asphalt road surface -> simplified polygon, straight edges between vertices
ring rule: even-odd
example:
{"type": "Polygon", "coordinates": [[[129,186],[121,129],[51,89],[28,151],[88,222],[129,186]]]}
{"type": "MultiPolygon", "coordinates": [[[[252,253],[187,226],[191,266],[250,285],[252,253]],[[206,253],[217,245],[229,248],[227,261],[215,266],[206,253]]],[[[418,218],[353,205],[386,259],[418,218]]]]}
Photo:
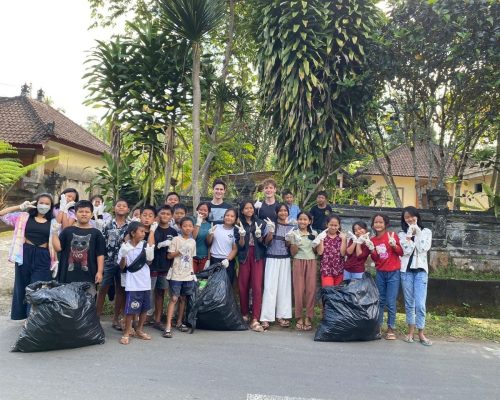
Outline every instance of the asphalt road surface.
{"type": "Polygon", "coordinates": [[[488,342],[451,342],[435,340],[434,346],[427,348],[418,343],[408,344],[401,340],[348,343],[319,343],[313,341],[313,333],[303,333],[278,328],[262,334],[251,332],[213,332],[200,330],[192,334],[176,332],[173,339],[163,339],[158,331],[148,330],[154,336],[151,342],[132,339],[128,346],[119,344],[120,333],[111,329],[109,321],[103,323],[107,337],[106,344],[77,349],[35,353],[13,353],[9,351],[20,330],[20,323],[0,316],[0,400],[34,399],[39,400],[71,400],[228,399],[232,400],[381,399],[500,399],[500,344],[488,342]]]}

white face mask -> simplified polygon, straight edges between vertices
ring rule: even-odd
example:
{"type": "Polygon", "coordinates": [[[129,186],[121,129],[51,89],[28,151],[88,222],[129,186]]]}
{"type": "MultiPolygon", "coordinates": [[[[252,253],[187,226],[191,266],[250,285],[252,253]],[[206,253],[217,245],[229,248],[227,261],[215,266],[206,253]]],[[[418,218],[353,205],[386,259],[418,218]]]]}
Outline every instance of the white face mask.
{"type": "Polygon", "coordinates": [[[38,203],[40,204],[37,204],[37,209],[38,213],[44,215],[49,211],[51,207],[50,205],[42,204],[38,203]]]}

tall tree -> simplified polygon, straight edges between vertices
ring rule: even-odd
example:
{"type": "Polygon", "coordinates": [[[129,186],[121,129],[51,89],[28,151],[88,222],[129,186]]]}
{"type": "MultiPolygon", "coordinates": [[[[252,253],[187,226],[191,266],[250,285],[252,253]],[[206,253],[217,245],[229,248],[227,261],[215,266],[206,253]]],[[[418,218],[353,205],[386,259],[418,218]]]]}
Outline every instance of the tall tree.
{"type": "Polygon", "coordinates": [[[362,76],[367,65],[365,50],[371,44],[383,17],[372,0],[317,0],[284,2],[279,0],[261,1],[256,9],[260,35],[259,72],[263,113],[271,120],[271,129],[276,139],[276,152],[285,177],[289,183],[299,185],[304,181],[303,173],[312,173],[316,189],[335,173],[344,160],[341,156],[352,146],[353,124],[358,108],[364,101],[369,88],[362,86],[362,76]]]}
{"type": "Polygon", "coordinates": [[[202,41],[206,34],[215,29],[225,13],[225,0],[161,0],[160,4],[165,30],[174,32],[191,43],[193,64],[192,69],[193,102],[192,117],[192,127],[193,133],[192,142],[193,146],[192,177],[191,181],[193,197],[193,207],[196,207],[200,200],[199,176],[200,156],[200,123],[201,101],[200,76],[200,62],[202,50],[202,41]]]}

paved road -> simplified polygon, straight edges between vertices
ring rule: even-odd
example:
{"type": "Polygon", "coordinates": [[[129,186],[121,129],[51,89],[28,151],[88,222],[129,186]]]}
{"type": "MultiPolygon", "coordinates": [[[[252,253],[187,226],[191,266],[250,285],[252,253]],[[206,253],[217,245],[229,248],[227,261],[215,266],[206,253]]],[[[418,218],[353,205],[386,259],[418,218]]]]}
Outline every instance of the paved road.
{"type": "Polygon", "coordinates": [[[39,400],[80,399],[126,400],[131,399],[228,399],[232,400],[305,399],[429,399],[500,399],[500,344],[484,342],[437,342],[430,348],[401,341],[381,341],[361,343],[317,343],[312,340],[313,334],[279,329],[261,334],[250,332],[219,332],[197,331],[193,334],[176,333],[173,339],[164,339],[156,335],[151,342],[132,340],[129,346],[119,345],[119,332],[111,330],[109,322],[103,322],[108,340],[105,345],[69,350],[26,354],[9,352],[10,347],[15,340],[20,329],[19,323],[0,316],[0,400],[35,399],[39,400]]]}

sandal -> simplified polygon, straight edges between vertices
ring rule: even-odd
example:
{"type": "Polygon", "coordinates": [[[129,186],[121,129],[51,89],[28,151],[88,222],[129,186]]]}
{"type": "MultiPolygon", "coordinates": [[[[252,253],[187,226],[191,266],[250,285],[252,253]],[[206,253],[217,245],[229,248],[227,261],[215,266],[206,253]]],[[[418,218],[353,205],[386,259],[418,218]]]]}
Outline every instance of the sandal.
{"type": "Polygon", "coordinates": [[[129,340],[130,340],[129,336],[122,336],[119,342],[123,345],[127,345],[129,344],[129,340]]]}
{"type": "Polygon", "coordinates": [[[170,329],[165,329],[165,331],[164,331],[162,336],[165,338],[171,338],[173,337],[172,333],[170,329]]]}
{"type": "Polygon", "coordinates": [[[286,328],[290,327],[290,321],[283,319],[278,319],[278,323],[282,328],[286,328]]]}
{"type": "Polygon", "coordinates": [[[258,332],[263,332],[264,330],[263,326],[257,321],[255,321],[250,325],[250,329],[253,331],[258,332]]]}
{"type": "Polygon", "coordinates": [[[422,345],[427,346],[432,346],[432,341],[426,338],[419,340],[422,345]]]}
{"type": "Polygon", "coordinates": [[[407,335],[403,338],[403,339],[404,342],[409,343],[414,343],[414,341],[413,336],[407,335]]]}
{"type": "Polygon", "coordinates": [[[312,325],[310,324],[305,324],[303,330],[306,331],[311,331],[312,329],[312,325]]]}
{"type": "Polygon", "coordinates": [[[385,339],[388,340],[396,340],[396,336],[395,333],[386,333],[385,339]]]}
{"type": "Polygon", "coordinates": [[[178,330],[181,332],[185,332],[189,331],[189,328],[184,324],[180,324],[182,325],[177,325],[176,328],[178,330]]]}
{"type": "Polygon", "coordinates": [[[122,327],[121,324],[117,323],[113,323],[112,326],[112,328],[118,331],[122,331],[122,327]]]}
{"type": "Polygon", "coordinates": [[[142,331],[136,331],[135,334],[137,338],[144,340],[151,340],[151,336],[142,331]]]}
{"type": "Polygon", "coordinates": [[[269,329],[270,327],[270,326],[269,322],[265,321],[261,322],[261,325],[264,330],[265,331],[269,329]]]}
{"type": "Polygon", "coordinates": [[[155,322],[152,327],[155,329],[156,329],[163,332],[166,329],[164,325],[160,322],[155,322]]]}

